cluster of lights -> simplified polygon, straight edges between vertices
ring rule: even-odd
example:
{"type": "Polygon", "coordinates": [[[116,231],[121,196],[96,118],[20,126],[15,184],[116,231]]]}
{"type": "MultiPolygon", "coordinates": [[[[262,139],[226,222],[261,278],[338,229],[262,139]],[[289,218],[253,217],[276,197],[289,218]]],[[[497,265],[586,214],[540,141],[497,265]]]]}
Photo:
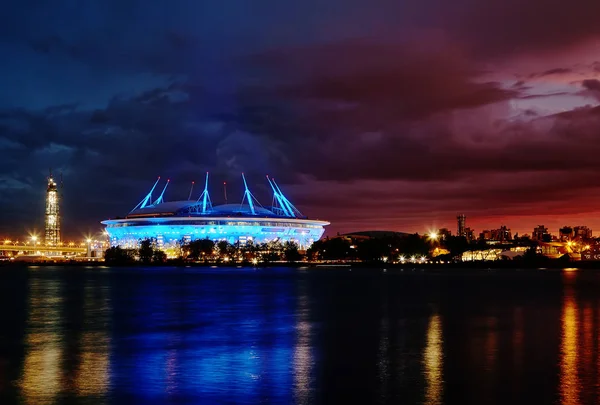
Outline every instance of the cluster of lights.
{"type": "Polygon", "coordinates": [[[428,259],[424,256],[418,257],[414,255],[407,257],[403,255],[400,255],[398,259],[400,263],[404,264],[405,263],[409,262],[410,263],[425,263],[428,259]]]}
{"type": "MultiPolygon", "coordinates": [[[[28,246],[30,245],[43,247],[47,245],[41,242],[40,241],[40,237],[36,234],[31,233],[28,237],[21,240],[17,239],[12,239],[6,238],[2,240],[0,238],[0,243],[3,243],[4,245],[21,246],[28,246]]],[[[92,244],[97,244],[99,243],[104,244],[107,242],[104,240],[92,239],[92,237],[87,236],[82,242],[78,243],[72,241],[68,242],[60,242],[55,246],[62,247],[85,247],[92,244]]],[[[107,232],[103,232],[103,236],[107,236],[107,232]]],[[[54,245],[48,245],[48,247],[54,247],[54,245]]]]}
{"type": "Polygon", "coordinates": [[[570,241],[567,241],[567,246],[573,248],[581,247],[582,250],[590,250],[591,246],[589,244],[587,245],[579,246],[577,242],[568,240],[570,241]]]}

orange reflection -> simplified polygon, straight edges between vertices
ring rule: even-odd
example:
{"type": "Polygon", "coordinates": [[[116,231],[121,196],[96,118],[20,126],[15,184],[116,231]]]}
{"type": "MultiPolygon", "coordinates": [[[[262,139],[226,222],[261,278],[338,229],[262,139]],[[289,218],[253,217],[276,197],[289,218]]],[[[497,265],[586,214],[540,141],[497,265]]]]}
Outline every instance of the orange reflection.
{"type": "Polygon", "coordinates": [[[67,322],[64,307],[69,303],[62,298],[65,291],[62,287],[62,281],[32,278],[29,299],[29,315],[26,333],[27,350],[25,356],[22,376],[19,383],[24,404],[54,403],[60,395],[74,394],[92,398],[105,395],[109,386],[109,339],[107,333],[108,327],[105,323],[109,320],[108,291],[96,291],[92,281],[87,282],[84,291],[83,312],[76,314],[84,319],[82,328],[65,329],[63,325],[67,322]],[[99,322],[106,327],[100,330],[95,329],[99,322]],[[69,344],[69,334],[72,338],[76,345],[69,344]],[[65,360],[70,364],[65,367],[65,360]]]}
{"type": "Polygon", "coordinates": [[[104,332],[85,332],[82,338],[82,349],[81,362],[76,376],[75,385],[78,395],[91,396],[99,396],[105,394],[108,388],[109,363],[108,352],[108,347],[109,341],[104,332]]]}
{"type": "Polygon", "coordinates": [[[579,404],[579,379],[577,373],[577,360],[578,356],[577,345],[578,326],[577,311],[577,304],[572,294],[572,290],[567,289],[564,301],[562,320],[562,334],[561,353],[560,376],[560,394],[563,405],[570,405],[579,404]]]}
{"type": "MultiPolygon", "coordinates": [[[[580,365],[583,369],[583,373],[588,379],[594,372],[593,357],[595,352],[594,345],[594,340],[593,336],[594,332],[593,314],[593,310],[588,301],[583,309],[583,321],[581,329],[582,334],[579,338],[580,344],[580,365]],[[581,338],[583,338],[583,342],[581,342],[581,338]]],[[[584,385],[588,383],[593,385],[593,381],[591,379],[588,381],[581,381],[584,385]]]]}
{"type": "Polygon", "coordinates": [[[442,400],[443,382],[443,374],[442,370],[443,364],[443,345],[441,321],[439,315],[435,314],[430,317],[427,333],[427,344],[424,351],[423,358],[426,384],[425,399],[424,403],[430,405],[441,404],[442,400]]]}
{"type": "Polygon", "coordinates": [[[74,383],[74,387],[78,395],[91,396],[103,396],[109,388],[109,373],[110,365],[109,361],[110,339],[107,333],[110,309],[107,289],[97,289],[91,280],[87,280],[84,289],[84,316],[86,320],[80,343],[81,356],[74,383]],[[105,322],[105,328],[98,330],[90,330],[94,323],[99,321],[105,322]]]}
{"type": "Polygon", "coordinates": [[[60,283],[55,280],[39,280],[33,279],[29,297],[29,316],[26,331],[27,335],[26,340],[28,348],[24,362],[23,373],[20,383],[24,402],[28,404],[36,404],[48,402],[52,402],[61,390],[61,364],[63,353],[63,343],[60,312],[61,301],[60,296],[60,283]]]}

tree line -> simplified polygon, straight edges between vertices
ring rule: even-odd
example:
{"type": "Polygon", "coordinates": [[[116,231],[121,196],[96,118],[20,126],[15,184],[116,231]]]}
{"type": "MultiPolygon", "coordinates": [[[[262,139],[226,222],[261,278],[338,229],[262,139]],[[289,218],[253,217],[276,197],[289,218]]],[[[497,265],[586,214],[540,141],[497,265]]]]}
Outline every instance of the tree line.
{"type": "MultiPolygon", "coordinates": [[[[215,242],[209,239],[200,239],[189,241],[180,241],[175,251],[171,250],[170,255],[173,260],[189,262],[216,263],[257,263],[315,261],[355,261],[370,262],[386,260],[395,260],[400,255],[424,257],[428,255],[431,245],[424,237],[417,234],[379,238],[368,238],[356,240],[342,237],[325,238],[315,242],[307,251],[301,250],[297,243],[289,241],[274,241],[263,243],[230,243],[224,240],[215,242]]],[[[112,247],[105,251],[105,261],[109,263],[127,263],[140,262],[144,264],[161,264],[167,262],[167,255],[158,245],[156,239],[145,239],[140,241],[138,249],[126,249],[118,247],[112,247]]]]}
{"type": "MultiPolygon", "coordinates": [[[[247,264],[265,263],[282,261],[289,262],[295,262],[303,260],[305,256],[300,251],[299,244],[289,241],[284,242],[278,241],[273,241],[265,243],[254,243],[250,241],[244,244],[237,242],[233,244],[225,240],[216,242],[208,238],[189,241],[181,241],[177,243],[175,260],[179,261],[213,263],[225,263],[229,262],[247,264]]],[[[141,240],[137,249],[127,249],[115,246],[106,250],[104,256],[106,262],[113,264],[128,264],[138,262],[145,264],[162,264],[167,262],[167,255],[158,245],[156,239],[149,238],[141,240]]]]}

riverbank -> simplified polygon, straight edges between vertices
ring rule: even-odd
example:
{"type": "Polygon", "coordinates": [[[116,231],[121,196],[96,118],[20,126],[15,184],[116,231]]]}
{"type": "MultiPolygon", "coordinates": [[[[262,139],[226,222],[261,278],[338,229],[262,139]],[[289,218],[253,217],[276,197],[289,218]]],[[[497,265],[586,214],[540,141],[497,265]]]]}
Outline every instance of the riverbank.
{"type": "Polygon", "coordinates": [[[540,258],[533,260],[472,261],[472,262],[417,263],[349,262],[267,262],[254,263],[248,262],[239,263],[223,262],[188,262],[180,260],[171,260],[158,264],[154,263],[146,264],[138,262],[116,263],[111,263],[95,260],[86,261],[80,260],[76,261],[38,262],[8,261],[0,262],[0,267],[50,267],[54,266],[75,267],[200,267],[217,268],[221,267],[252,268],[286,267],[293,268],[309,268],[317,270],[325,270],[350,268],[361,269],[424,269],[438,270],[467,269],[569,269],[573,268],[584,269],[600,269],[600,261],[573,261],[562,259],[555,259],[540,258]]]}

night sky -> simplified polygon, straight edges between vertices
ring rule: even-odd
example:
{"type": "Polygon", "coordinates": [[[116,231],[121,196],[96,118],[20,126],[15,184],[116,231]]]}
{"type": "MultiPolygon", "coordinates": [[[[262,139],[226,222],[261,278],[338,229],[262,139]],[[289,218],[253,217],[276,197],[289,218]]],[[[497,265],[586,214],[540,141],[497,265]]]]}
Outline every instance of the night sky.
{"type": "Polygon", "coordinates": [[[468,226],[490,229],[504,224],[523,234],[540,222],[556,233],[558,226],[585,224],[600,232],[600,29],[598,0],[409,0],[247,1],[21,0],[4,4],[0,19],[0,235],[21,235],[43,224],[43,197],[48,168],[64,173],[64,232],[74,237],[101,229],[100,220],[125,214],[141,200],[159,175],[172,180],[166,200],[186,199],[192,179],[197,182],[197,197],[205,171],[211,171],[213,203],[222,203],[222,181],[228,181],[229,202],[242,200],[241,172],[245,171],[255,195],[267,206],[271,201],[264,175],[273,175],[293,203],[310,217],[332,221],[328,233],[373,229],[421,232],[444,226],[455,230],[456,213],[466,213],[468,226]]]}

